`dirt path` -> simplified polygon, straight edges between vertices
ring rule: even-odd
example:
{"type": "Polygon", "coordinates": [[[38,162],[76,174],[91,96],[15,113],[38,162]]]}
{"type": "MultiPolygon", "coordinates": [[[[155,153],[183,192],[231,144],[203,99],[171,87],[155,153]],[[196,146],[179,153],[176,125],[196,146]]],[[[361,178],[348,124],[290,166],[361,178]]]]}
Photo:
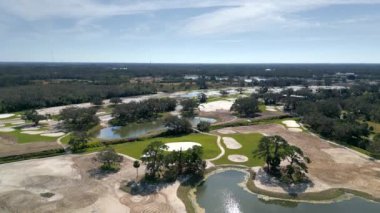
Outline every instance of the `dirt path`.
{"type": "Polygon", "coordinates": [[[324,184],[331,188],[345,188],[365,192],[377,198],[380,198],[380,163],[369,159],[355,152],[319,138],[320,137],[306,133],[301,133],[291,132],[281,125],[273,124],[266,125],[262,125],[246,126],[226,128],[222,130],[232,130],[241,133],[260,133],[268,135],[280,135],[290,143],[301,148],[305,154],[311,158],[312,162],[309,166],[309,174],[311,178],[324,184]]]}

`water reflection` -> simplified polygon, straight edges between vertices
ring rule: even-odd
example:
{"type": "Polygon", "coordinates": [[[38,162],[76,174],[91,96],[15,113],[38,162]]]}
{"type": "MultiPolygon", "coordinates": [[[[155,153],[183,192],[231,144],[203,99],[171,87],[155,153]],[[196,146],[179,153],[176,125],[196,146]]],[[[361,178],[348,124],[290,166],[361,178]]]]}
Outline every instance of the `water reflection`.
{"type": "Polygon", "coordinates": [[[373,202],[357,197],[352,198],[352,199],[339,202],[319,204],[307,203],[300,203],[281,201],[276,200],[266,201],[259,199],[257,195],[248,192],[238,185],[243,182],[246,176],[244,172],[234,170],[230,170],[212,175],[198,188],[196,194],[198,203],[208,213],[230,213],[234,212],[251,213],[249,212],[266,213],[280,212],[283,213],[318,213],[322,212],[327,213],[355,213],[359,212],[372,213],[378,213],[380,208],[380,203],[373,202]]]}

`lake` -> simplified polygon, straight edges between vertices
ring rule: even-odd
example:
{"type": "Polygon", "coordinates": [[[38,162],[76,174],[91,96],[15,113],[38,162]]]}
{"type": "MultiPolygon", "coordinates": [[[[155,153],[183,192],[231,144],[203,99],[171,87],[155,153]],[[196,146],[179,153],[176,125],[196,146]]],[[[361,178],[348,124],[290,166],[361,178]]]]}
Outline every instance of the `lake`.
{"type": "Polygon", "coordinates": [[[355,213],[359,212],[368,213],[376,213],[380,212],[380,203],[369,201],[358,197],[354,197],[349,200],[345,200],[337,202],[320,204],[288,202],[282,201],[270,202],[259,199],[257,195],[248,192],[238,185],[238,184],[243,182],[247,174],[245,172],[233,170],[229,170],[214,174],[207,178],[205,182],[200,186],[197,189],[196,195],[198,204],[205,209],[207,213],[251,213],[255,212],[260,213],[272,213],[276,212],[285,213],[305,213],[303,212],[312,213],[355,213]]]}

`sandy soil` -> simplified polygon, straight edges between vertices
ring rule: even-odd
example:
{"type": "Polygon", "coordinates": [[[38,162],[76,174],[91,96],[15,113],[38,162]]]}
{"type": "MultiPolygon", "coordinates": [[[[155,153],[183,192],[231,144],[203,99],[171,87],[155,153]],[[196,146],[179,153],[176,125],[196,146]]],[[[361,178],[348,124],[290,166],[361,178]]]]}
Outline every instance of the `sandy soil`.
{"type": "Polygon", "coordinates": [[[268,111],[272,111],[273,112],[277,111],[277,110],[276,106],[266,106],[266,110],[268,111]]]}
{"type": "Polygon", "coordinates": [[[354,151],[328,142],[318,137],[305,132],[298,133],[289,131],[281,125],[273,124],[269,124],[267,125],[259,125],[240,127],[233,127],[223,129],[225,130],[232,130],[241,133],[263,133],[267,135],[279,135],[286,139],[289,143],[300,147],[303,151],[312,161],[309,165],[309,177],[314,183],[315,188],[310,190],[324,190],[326,185],[327,188],[345,188],[365,192],[375,197],[380,198],[380,164],[378,161],[374,161],[354,151]]]}
{"type": "Polygon", "coordinates": [[[169,146],[168,147],[168,151],[178,151],[182,150],[184,151],[189,149],[193,147],[194,146],[202,146],[201,144],[194,142],[175,142],[173,143],[166,143],[165,145],[169,146]]]}
{"type": "Polygon", "coordinates": [[[294,132],[301,132],[304,131],[300,128],[288,128],[289,131],[294,132]]]}
{"type": "Polygon", "coordinates": [[[1,129],[0,127],[0,132],[11,132],[15,131],[15,129],[10,127],[2,127],[1,129]]]}
{"type": "Polygon", "coordinates": [[[296,121],[292,120],[286,120],[281,122],[284,124],[289,128],[299,128],[300,126],[296,121]]]}
{"type": "MultiPolygon", "coordinates": [[[[136,170],[132,167],[133,161],[125,159],[119,172],[107,174],[99,172],[99,164],[93,160],[93,154],[80,156],[69,155],[50,158],[31,160],[0,165],[0,208],[0,212],[112,212],[185,212],[185,205],[177,198],[176,193],[179,183],[169,185],[158,192],[143,196],[133,196],[120,190],[119,187],[121,182],[125,180],[134,180],[136,177],[136,170]],[[52,197],[48,198],[40,195],[47,192],[53,193],[52,197]]],[[[144,166],[140,166],[140,176],[143,175],[144,166]]]]}
{"type": "Polygon", "coordinates": [[[41,136],[54,137],[60,137],[66,134],[63,132],[56,132],[54,133],[45,133],[41,134],[41,136]]]}
{"type": "Polygon", "coordinates": [[[23,131],[20,133],[25,134],[34,135],[38,135],[43,133],[46,131],[23,131]]]}
{"type": "Polygon", "coordinates": [[[242,148],[242,145],[237,141],[233,138],[229,137],[223,137],[223,141],[225,145],[228,149],[238,149],[242,148]]]}
{"type": "Polygon", "coordinates": [[[217,130],[218,133],[225,134],[234,134],[237,132],[229,129],[220,129],[222,130],[217,130]]]}
{"type": "Polygon", "coordinates": [[[28,153],[36,152],[53,149],[57,149],[62,148],[59,144],[51,142],[40,142],[26,143],[20,144],[15,141],[14,142],[14,138],[7,136],[0,136],[0,157],[23,154],[28,153]]]}
{"type": "Polygon", "coordinates": [[[15,115],[11,113],[7,113],[5,114],[0,114],[0,119],[10,118],[11,117],[15,115]]]}
{"type": "Polygon", "coordinates": [[[199,107],[200,111],[208,112],[223,111],[229,111],[234,102],[235,101],[229,100],[221,100],[219,101],[215,101],[207,103],[202,104],[201,103],[199,107]]]}
{"type": "Polygon", "coordinates": [[[228,155],[228,159],[233,162],[244,162],[248,161],[248,157],[247,156],[234,154],[235,155],[228,155]]]}

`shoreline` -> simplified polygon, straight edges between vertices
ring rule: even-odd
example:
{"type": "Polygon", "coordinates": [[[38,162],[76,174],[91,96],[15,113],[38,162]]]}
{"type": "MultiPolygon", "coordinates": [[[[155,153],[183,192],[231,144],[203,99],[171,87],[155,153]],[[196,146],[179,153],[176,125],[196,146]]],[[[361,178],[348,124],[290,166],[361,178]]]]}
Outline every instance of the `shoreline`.
{"type": "MultiPolygon", "coordinates": [[[[248,171],[250,168],[245,166],[233,165],[220,165],[209,169],[211,171],[207,171],[203,180],[198,183],[195,187],[188,189],[186,195],[188,201],[185,201],[183,196],[178,196],[178,197],[185,205],[187,210],[189,208],[187,205],[191,204],[192,212],[200,212],[202,213],[206,211],[197,203],[196,196],[197,187],[208,179],[210,176],[227,171],[233,170],[238,171],[245,173],[244,180],[240,183],[236,183],[246,191],[255,195],[260,199],[268,201],[272,200],[300,203],[325,204],[344,201],[349,200],[356,196],[371,202],[380,202],[380,198],[376,198],[364,192],[359,191],[350,189],[340,188],[333,188],[316,192],[309,192],[301,193],[297,194],[297,198],[286,193],[282,193],[274,191],[265,190],[257,187],[252,179],[252,174],[248,171]]],[[[182,186],[178,187],[181,188],[182,186]]]]}

